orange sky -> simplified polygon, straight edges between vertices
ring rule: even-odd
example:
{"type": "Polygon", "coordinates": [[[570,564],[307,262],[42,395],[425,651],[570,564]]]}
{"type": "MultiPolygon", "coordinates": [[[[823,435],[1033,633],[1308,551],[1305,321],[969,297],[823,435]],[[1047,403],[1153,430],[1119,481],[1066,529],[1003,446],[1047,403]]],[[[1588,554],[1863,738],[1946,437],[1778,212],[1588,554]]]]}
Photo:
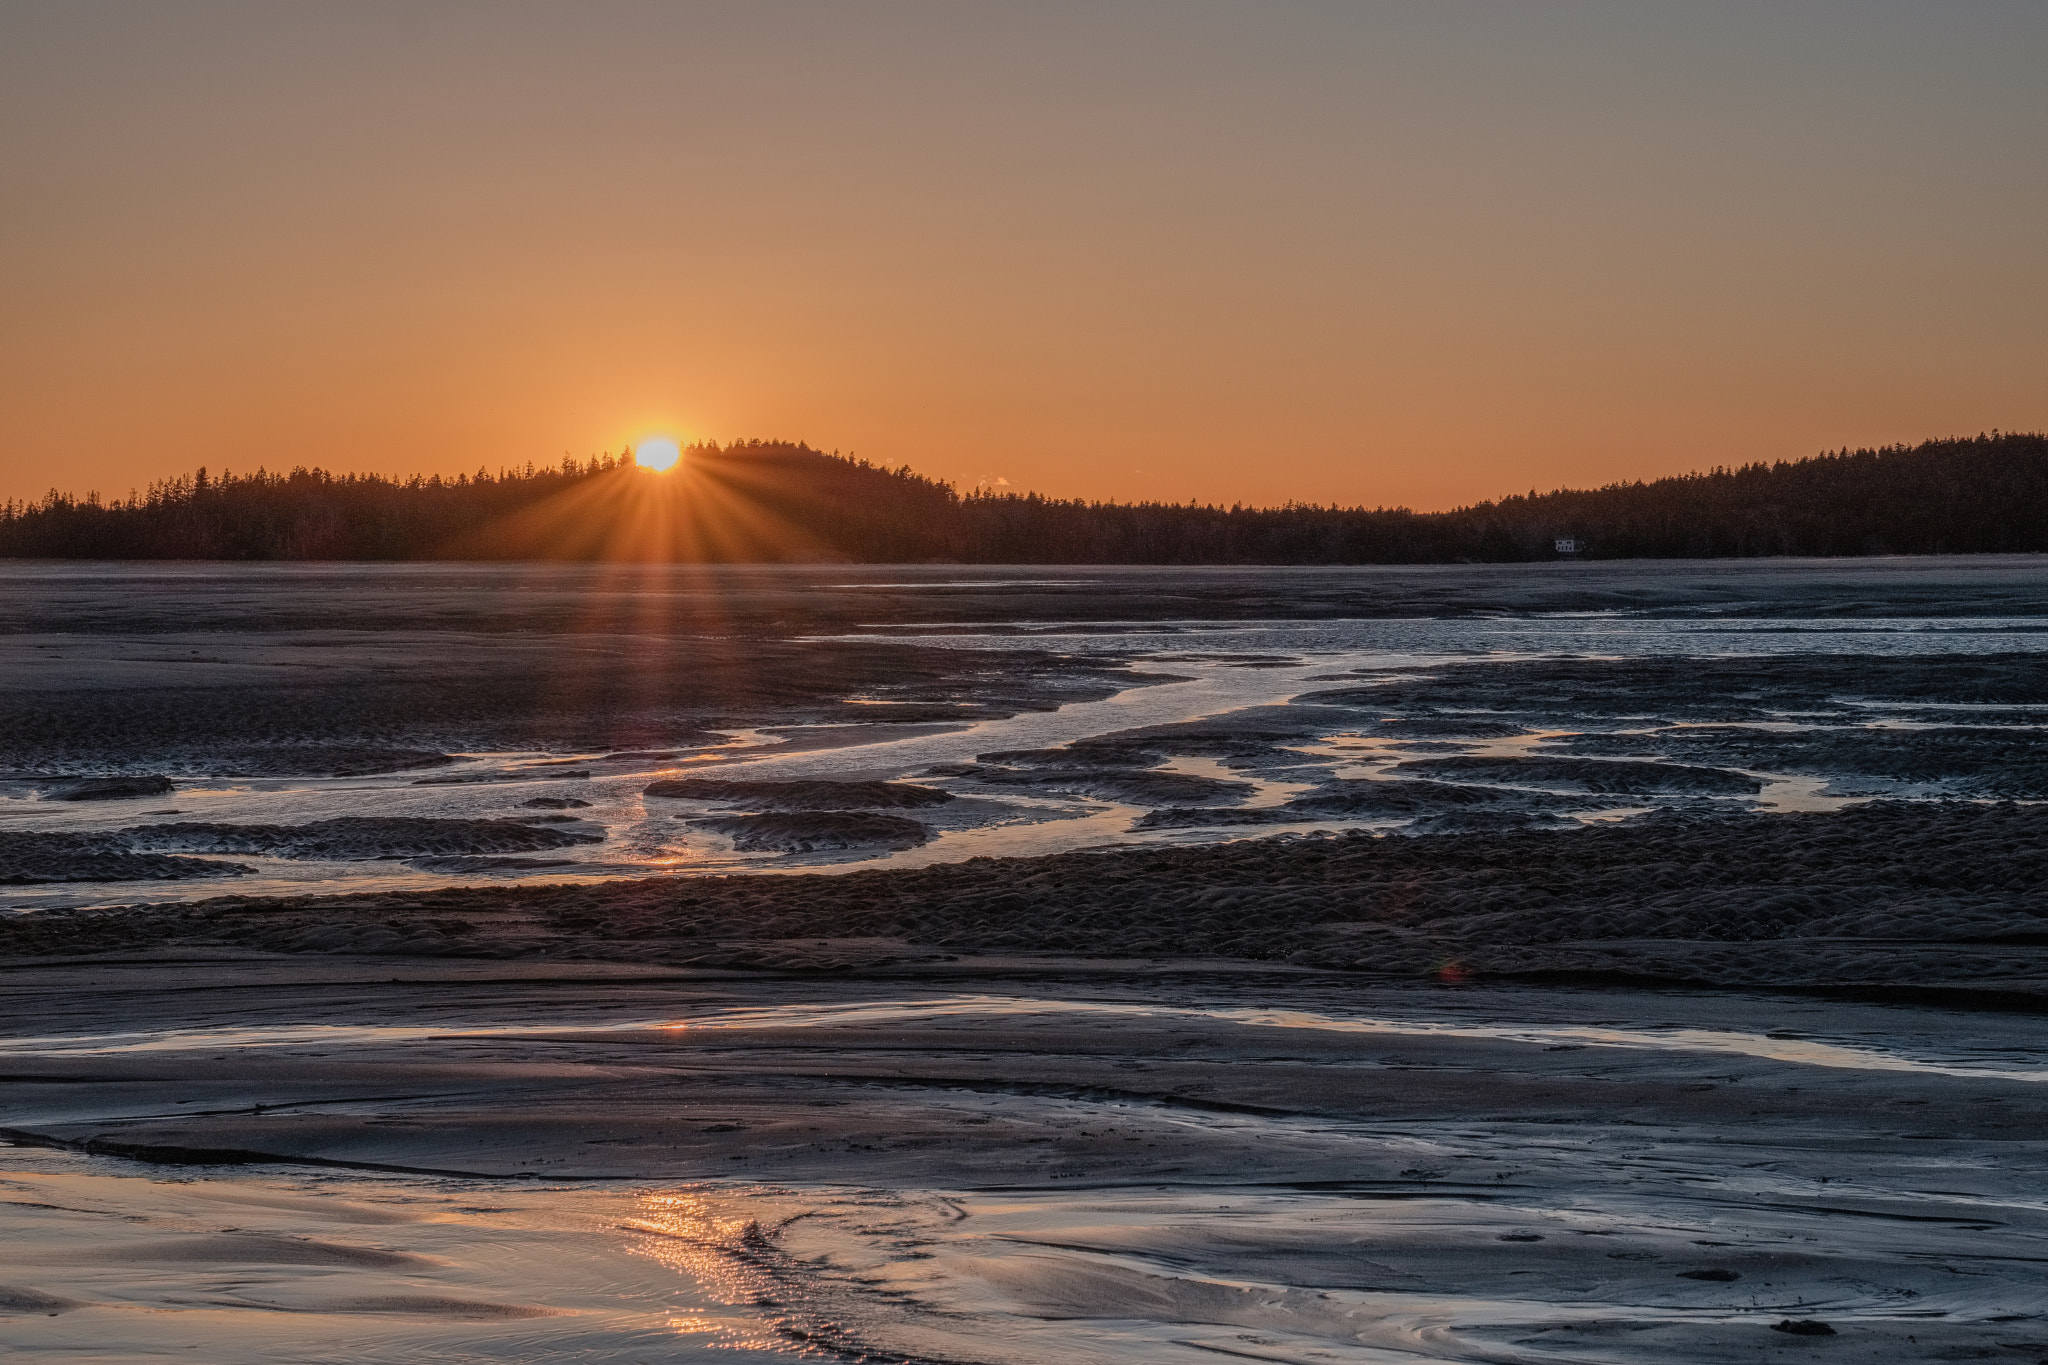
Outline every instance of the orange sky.
{"type": "Polygon", "coordinates": [[[1448,505],[1492,495],[1937,435],[2048,427],[2048,8],[2024,0],[1550,3],[1132,0],[1089,3],[544,3],[0,0],[0,497],[137,486],[199,464],[443,472],[616,450],[640,432],[792,438],[953,479],[1093,497],[1448,505]]]}

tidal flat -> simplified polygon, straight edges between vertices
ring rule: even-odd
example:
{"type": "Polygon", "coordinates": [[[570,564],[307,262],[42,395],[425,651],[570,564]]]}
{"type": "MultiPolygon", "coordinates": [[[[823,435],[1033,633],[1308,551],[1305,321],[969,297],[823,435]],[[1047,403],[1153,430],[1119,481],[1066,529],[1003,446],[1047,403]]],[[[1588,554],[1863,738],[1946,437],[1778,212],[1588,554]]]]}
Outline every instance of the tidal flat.
{"type": "Polygon", "coordinates": [[[77,1359],[1174,1361],[1688,1361],[2048,1359],[2048,1209],[2038,1193],[2048,1101],[2048,564],[2036,557],[1356,569],[44,565],[0,567],[0,1102],[0,1335],[24,1358],[77,1359]]]}

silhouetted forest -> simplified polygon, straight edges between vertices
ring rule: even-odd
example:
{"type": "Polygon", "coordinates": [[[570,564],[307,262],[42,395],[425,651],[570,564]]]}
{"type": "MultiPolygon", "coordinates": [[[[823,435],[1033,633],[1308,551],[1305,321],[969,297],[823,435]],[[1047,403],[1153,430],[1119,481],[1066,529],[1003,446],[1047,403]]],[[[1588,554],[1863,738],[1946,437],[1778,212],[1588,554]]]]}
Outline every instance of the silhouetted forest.
{"type": "Polygon", "coordinates": [[[1584,558],[2048,552],[2048,436],[1998,434],[1828,454],[1591,489],[1514,496],[1440,513],[1295,505],[1274,508],[1152,503],[1095,503],[980,490],[963,496],[943,482],[782,441],[691,446],[675,471],[656,475],[610,455],[556,467],[404,479],[309,470],[180,476],[118,501],[51,493],[38,502],[0,505],[0,556],[45,558],[323,560],[647,560],[693,562],[854,562],[1311,564],[1521,561],[1559,558],[1558,540],[1570,539],[1584,558]]]}

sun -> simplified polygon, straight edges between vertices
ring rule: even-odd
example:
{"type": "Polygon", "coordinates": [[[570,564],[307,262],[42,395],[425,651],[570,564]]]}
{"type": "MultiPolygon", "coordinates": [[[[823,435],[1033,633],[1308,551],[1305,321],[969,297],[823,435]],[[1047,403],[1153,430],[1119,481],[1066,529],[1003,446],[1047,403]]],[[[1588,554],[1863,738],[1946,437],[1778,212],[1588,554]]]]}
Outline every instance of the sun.
{"type": "Polygon", "coordinates": [[[677,440],[664,436],[649,436],[634,447],[634,460],[637,465],[650,470],[665,471],[676,465],[680,457],[680,449],[677,440]]]}

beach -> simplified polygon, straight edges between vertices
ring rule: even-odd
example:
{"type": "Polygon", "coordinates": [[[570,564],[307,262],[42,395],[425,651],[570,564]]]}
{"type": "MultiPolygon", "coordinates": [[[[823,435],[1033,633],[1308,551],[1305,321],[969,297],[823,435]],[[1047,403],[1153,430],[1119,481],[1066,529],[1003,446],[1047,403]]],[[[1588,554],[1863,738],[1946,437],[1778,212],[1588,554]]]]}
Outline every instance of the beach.
{"type": "Polygon", "coordinates": [[[0,1305],[15,1350],[108,1359],[694,1359],[1464,1361],[2042,1359],[2043,1217],[2036,1192],[2048,1064],[2041,565],[2015,560],[1184,573],[1011,575],[954,569],[701,571],[616,586],[493,570],[292,570],[52,570],[10,598],[7,790],[0,796],[6,1236],[0,1305]]]}

